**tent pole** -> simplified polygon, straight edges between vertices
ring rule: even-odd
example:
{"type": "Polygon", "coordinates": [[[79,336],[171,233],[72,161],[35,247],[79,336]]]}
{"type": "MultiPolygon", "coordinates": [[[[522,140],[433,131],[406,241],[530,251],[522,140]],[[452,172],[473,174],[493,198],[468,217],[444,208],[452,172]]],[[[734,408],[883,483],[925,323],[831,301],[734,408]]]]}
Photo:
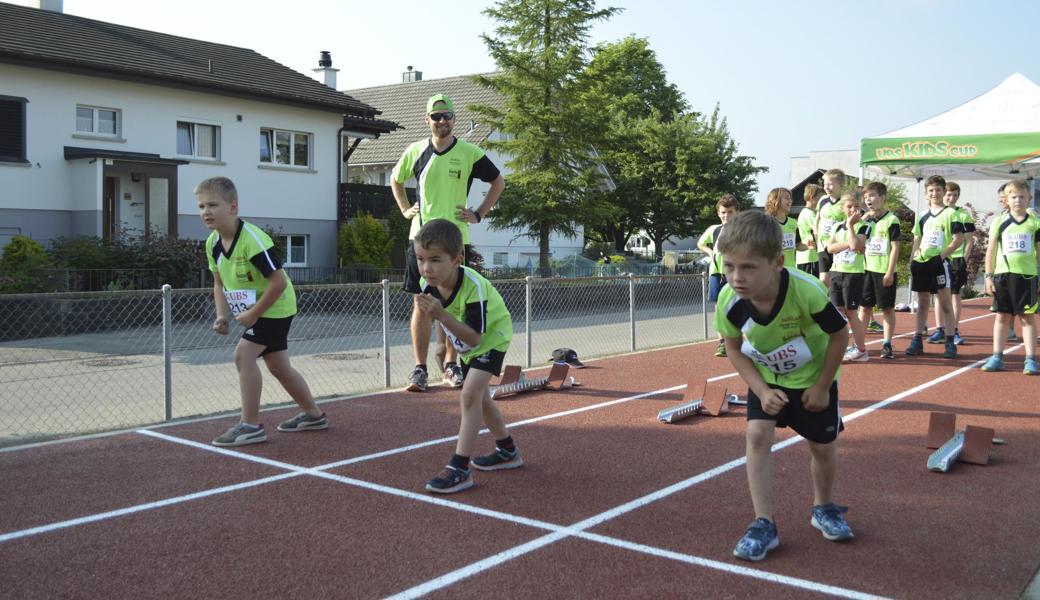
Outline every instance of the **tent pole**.
{"type": "Polygon", "coordinates": [[[863,186],[864,178],[864,171],[865,171],[864,167],[860,164],[859,171],[859,185],[863,186]]]}

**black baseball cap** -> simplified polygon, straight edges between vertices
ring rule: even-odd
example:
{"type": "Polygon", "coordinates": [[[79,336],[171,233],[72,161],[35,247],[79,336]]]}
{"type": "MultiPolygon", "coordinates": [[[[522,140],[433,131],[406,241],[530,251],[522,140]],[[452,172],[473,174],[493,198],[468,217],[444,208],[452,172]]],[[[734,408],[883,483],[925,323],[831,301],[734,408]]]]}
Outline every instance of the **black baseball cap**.
{"type": "Polygon", "coordinates": [[[553,351],[551,361],[561,363],[565,363],[576,368],[585,368],[585,366],[579,359],[577,353],[573,349],[567,348],[559,348],[553,351]]]}

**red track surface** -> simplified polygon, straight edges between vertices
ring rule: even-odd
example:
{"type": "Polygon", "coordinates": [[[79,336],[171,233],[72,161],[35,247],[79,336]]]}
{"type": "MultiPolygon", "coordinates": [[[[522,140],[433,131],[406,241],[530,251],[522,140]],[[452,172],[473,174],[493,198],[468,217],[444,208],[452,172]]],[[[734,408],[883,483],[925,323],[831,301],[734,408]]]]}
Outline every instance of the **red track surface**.
{"type": "MultiPolygon", "coordinates": [[[[956,362],[940,358],[941,345],[914,359],[900,355],[907,338],[896,340],[897,360],[845,366],[840,390],[847,429],[841,437],[835,501],[851,506],[848,516],[858,538],[847,544],[828,543],[808,524],[811,499],[808,446],[799,442],[775,451],[776,516],[782,545],[759,564],[734,560],[730,551],[753,516],[743,466],[743,410],[720,418],[697,417],[670,426],[656,422],[656,413],[680,400],[682,389],[513,426],[526,463],[519,471],[475,474],[476,488],[450,497],[432,497],[422,487],[450,457],[458,424],[457,392],[443,388],[423,395],[394,392],[325,404],[333,427],[324,432],[279,435],[272,426],[293,411],[264,412],[270,442],[220,454],[206,444],[234,419],[207,421],[0,453],[0,596],[7,598],[254,597],[375,598],[422,586],[415,595],[429,598],[540,597],[570,598],[752,597],[789,598],[870,595],[905,598],[1019,598],[1040,564],[1040,400],[1035,381],[1020,374],[1022,349],[1009,356],[1007,373],[986,373],[973,369],[933,382],[989,355],[992,320],[978,304],[967,303],[962,330],[969,342],[956,362]],[[957,465],[949,475],[927,472],[924,437],[932,410],[957,412],[959,429],[968,424],[992,427],[1009,445],[994,448],[989,466],[957,465]]],[[[575,374],[586,386],[558,393],[535,392],[499,404],[510,423],[596,405],[733,372],[727,360],[711,357],[712,343],[599,360],[575,374]]],[[[900,331],[910,330],[910,315],[900,315],[900,331]]],[[[739,379],[723,380],[742,393],[739,379]]],[[[779,429],[778,443],[792,435],[779,429]]],[[[486,434],[480,450],[492,447],[486,434]]]]}

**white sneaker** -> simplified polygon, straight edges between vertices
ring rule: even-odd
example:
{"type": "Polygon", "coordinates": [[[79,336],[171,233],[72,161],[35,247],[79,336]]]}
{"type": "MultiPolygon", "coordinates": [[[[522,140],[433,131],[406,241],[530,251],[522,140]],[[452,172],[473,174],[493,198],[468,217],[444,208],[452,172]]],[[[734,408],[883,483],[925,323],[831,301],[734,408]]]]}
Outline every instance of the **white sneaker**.
{"type": "Polygon", "coordinates": [[[843,358],[843,362],[865,362],[869,361],[869,353],[865,350],[861,350],[853,346],[846,353],[843,358]]]}

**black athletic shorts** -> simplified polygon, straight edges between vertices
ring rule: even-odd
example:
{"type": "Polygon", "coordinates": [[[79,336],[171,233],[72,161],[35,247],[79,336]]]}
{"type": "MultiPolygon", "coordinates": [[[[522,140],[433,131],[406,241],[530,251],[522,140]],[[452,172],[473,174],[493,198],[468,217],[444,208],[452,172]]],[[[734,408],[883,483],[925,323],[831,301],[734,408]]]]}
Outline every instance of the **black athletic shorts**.
{"type": "MultiPolygon", "coordinates": [[[[414,240],[409,240],[407,245],[405,270],[403,290],[409,293],[417,294],[422,291],[419,285],[421,276],[418,269],[417,260],[414,248],[414,240]]],[[[463,255],[463,264],[467,266],[471,266],[469,262],[472,246],[468,244],[464,246],[463,255]]]]}
{"type": "Polygon", "coordinates": [[[911,288],[913,292],[925,292],[935,294],[941,289],[948,288],[950,279],[949,272],[949,263],[938,255],[925,262],[910,260],[911,282],[911,288]]]}
{"type": "Polygon", "coordinates": [[[797,264],[797,268],[802,271],[812,275],[819,278],[820,266],[818,261],[815,262],[797,264]]]}
{"type": "Polygon", "coordinates": [[[865,274],[865,281],[861,306],[866,307],[876,307],[880,309],[892,309],[895,305],[897,287],[893,282],[893,286],[884,287],[884,273],[880,273],[867,271],[865,274]]]}
{"type": "Polygon", "coordinates": [[[242,338],[265,347],[260,356],[270,353],[287,350],[287,340],[293,316],[281,318],[259,318],[254,325],[243,333],[242,338]]]}
{"type": "Polygon", "coordinates": [[[818,271],[817,276],[821,273],[829,272],[833,263],[833,255],[827,251],[823,250],[824,251],[818,251],[818,271]]]}
{"type": "Polygon", "coordinates": [[[991,310],[992,312],[1008,314],[1036,314],[1038,306],[1038,280],[1036,276],[1027,277],[1019,274],[1009,273],[1002,273],[994,276],[995,293],[993,299],[991,310]]]}
{"type": "Polygon", "coordinates": [[[807,440],[821,444],[833,442],[844,428],[838,405],[838,385],[836,380],[829,388],[829,403],[827,408],[820,412],[810,412],[802,405],[801,398],[804,390],[796,390],[775,386],[770,387],[785,392],[789,403],[775,416],[768,415],[762,408],[760,399],[749,389],[748,396],[747,420],[774,420],[777,427],[789,427],[807,440]]]}
{"type": "Polygon", "coordinates": [[[830,274],[830,287],[829,296],[832,304],[839,308],[856,309],[862,304],[863,296],[865,275],[861,273],[846,273],[833,270],[830,274]]]}
{"type": "Polygon", "coordinates": [[[468,375],[470,368],[474,369],[484,371],[496,376],[501,373],[506,353],[498,350],[489,350],[489,351],[472,359],[469,363],[464,359],[461,360],[461,366],[464,377],[468,375]]]}
{"type": "Polygon", "coordinates": [[[965,258],[953,258],[949,259],[950,283],[950,289],[953,294],[959,294],[967,281],[967,267],[965,258]]]}

